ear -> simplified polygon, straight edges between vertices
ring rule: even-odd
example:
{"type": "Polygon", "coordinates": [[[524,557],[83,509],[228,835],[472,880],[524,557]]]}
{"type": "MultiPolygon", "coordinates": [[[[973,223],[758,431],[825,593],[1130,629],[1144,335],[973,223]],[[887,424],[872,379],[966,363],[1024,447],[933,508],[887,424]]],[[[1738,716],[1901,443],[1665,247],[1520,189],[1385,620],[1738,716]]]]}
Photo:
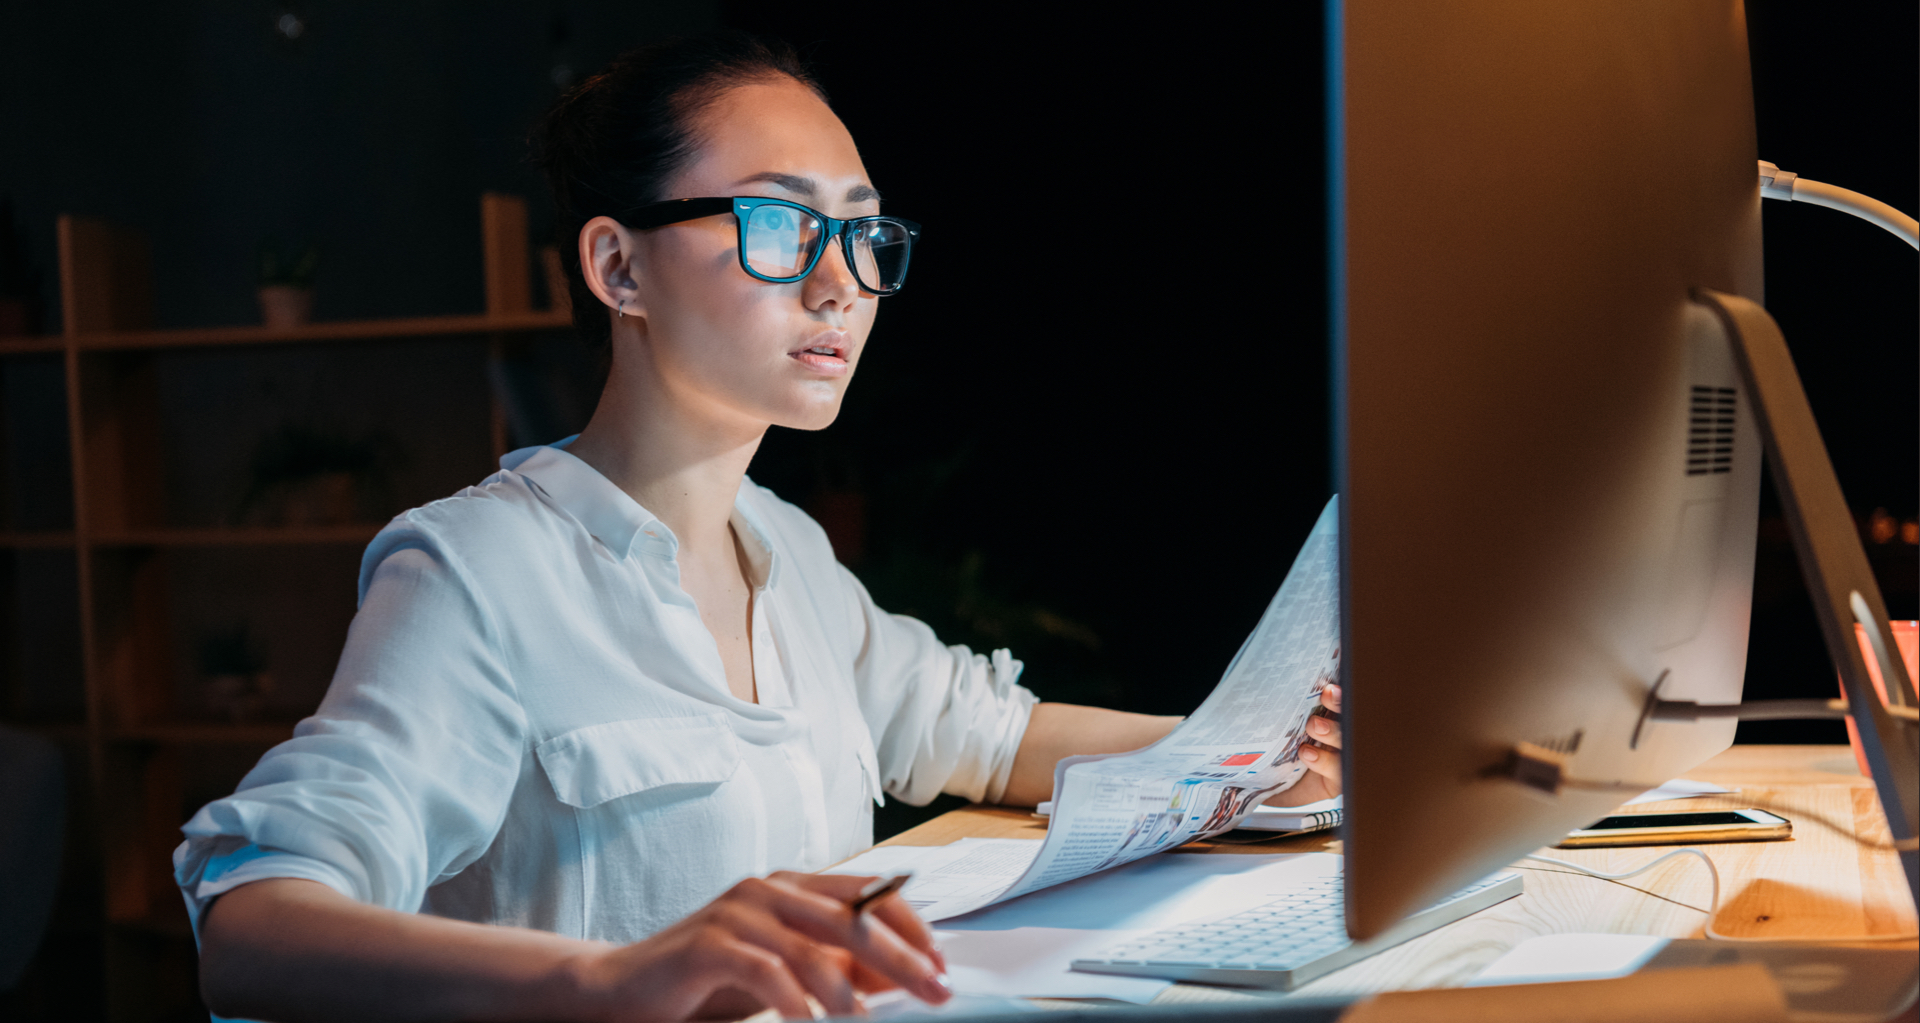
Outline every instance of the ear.
{"type": "Polygon", "coordinates": [[[609,310],[623,310],[626,316],[644,315],[638,304],[637,270],[638,240],[633,231],[608,216],[597,216],[583,225],[578,238],[580,263],[586,284],[609,310]]]}

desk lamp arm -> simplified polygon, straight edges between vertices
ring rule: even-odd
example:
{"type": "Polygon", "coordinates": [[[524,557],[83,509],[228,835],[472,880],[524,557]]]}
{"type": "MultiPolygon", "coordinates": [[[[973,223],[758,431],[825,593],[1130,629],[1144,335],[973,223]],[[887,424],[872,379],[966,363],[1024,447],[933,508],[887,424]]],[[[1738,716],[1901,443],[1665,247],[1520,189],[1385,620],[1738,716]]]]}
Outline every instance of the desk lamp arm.
{"type": "Polygon", "coordinates": [[[1920,224],[1912,217],[1887,204],[1848,189],[1799,177],[1793,172],[1780,170],[1776,165],[1766,161],[1758,161],[1762,197],[1780,200],[1806,202],[1842,211],[1870,222],[1897,236],[1914,248],[1920,249],[1920,224]]]}

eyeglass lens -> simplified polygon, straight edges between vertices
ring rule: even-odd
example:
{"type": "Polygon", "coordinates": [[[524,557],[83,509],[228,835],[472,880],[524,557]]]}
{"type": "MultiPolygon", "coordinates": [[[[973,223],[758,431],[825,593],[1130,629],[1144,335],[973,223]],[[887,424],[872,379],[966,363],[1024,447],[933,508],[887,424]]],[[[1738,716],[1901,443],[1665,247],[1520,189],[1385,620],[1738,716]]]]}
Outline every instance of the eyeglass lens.
{"type": "MultiPolygon", "coordinates": [[[[803,274],[822,240],[824,226],[818,218],[796,208],[770,204],[754,208],[748,216],[745,234],[746,262],[755,272],[773,278],[793,278],[803,274]]],[[[897,289],[904,279],[910,240],[905,226],[887,221],[872,221],[847,226],[851,235],[853,257],[852,268],[862,287],[881,294],[897,289]]]]}
{"type": "Polygon", "coordinates": [[[908,261],[910,239],[906,228],[897,222],[885,221],[873,221],[849,227],[853,232],[854,272],[871,291],[884,292],[895,290],[903,283],[908,261]]]}
{"type": "Polygon", "coordinates": [[[751,211],[745,233],[747,263],[753,270],[769,277],[784,278],[795,277],[805,270],[820,242],[823,226],[817,218],[791,207],[764,204],[751,211]]]}

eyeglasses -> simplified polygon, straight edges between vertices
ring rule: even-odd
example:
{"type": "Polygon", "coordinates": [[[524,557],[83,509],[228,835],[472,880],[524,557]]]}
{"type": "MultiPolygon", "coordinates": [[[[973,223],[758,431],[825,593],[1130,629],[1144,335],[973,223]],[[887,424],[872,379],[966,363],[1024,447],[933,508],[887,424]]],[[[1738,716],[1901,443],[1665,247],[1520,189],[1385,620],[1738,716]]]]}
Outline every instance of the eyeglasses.
{"type": "Polygon", "coordinates": [[[710,197],[663,201],[625,211],[616,218],[630,229],[643,230],[729,212],[735,215],[738,226],[738,250],[741,268],[753,278],[773,283],[788,283],[803,279],[813,270],[833,237],[840,237],[847,263],[863,290],[882,296],[896,293],[904,284],[913,244],[921,230],[917,223],[886,215],[839,220],[797,203],[764,197],[710,197]]]}

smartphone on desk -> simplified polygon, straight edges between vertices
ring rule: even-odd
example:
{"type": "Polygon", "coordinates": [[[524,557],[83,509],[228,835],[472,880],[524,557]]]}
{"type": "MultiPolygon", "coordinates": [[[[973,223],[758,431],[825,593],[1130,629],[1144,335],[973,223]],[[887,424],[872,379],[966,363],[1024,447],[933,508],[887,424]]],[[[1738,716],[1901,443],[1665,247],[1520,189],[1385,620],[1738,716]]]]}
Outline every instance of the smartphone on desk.
{"type": "Polygon", "coordinates": [[[1791,822],[1765,810],[1749,809],[1631,814],[1607,817],[1585,828],[1571,832],[1556,848],[1682,844],[1737,841],[1780,840],[1791,838],[1791,822]]]}

